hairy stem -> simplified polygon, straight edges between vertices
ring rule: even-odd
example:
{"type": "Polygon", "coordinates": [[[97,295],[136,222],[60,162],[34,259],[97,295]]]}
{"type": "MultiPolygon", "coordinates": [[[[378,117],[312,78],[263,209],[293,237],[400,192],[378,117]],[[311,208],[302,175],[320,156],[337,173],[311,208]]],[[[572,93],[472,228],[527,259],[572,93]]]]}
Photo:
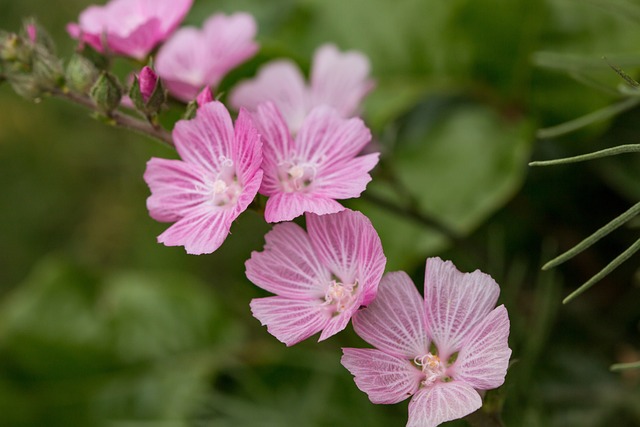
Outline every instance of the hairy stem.
{"type": "MultiPolygon", "coordinates": [[[[113,125],[133,131],[140,134],[148,136],[159,141],[165,145],[172,148],[174,147],[172,136],[167,130],[159,126],[154,126],[149,122],[140,120],[118,111],[113,111],[107,116],[113,125]]],[[[49,90],[49,93],[54,96],[65,99],[76,104],[80,105],[93,111],[98,112],[96,106],[91,99],[86,96],[63,90],[57,88],[49,90]]]]}

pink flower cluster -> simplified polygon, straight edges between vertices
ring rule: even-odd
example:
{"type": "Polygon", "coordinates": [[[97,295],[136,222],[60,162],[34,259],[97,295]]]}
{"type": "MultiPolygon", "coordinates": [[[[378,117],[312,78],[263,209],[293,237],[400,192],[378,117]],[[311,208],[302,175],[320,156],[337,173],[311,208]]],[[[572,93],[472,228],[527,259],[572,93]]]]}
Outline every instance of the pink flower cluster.
{"type": "MultiPolygon", "coordinates": [[[[229,234],[233,221],[253,203],[258,193],[268,198],[263,210],[266,222],[277,223],[267,235],[263,252],[253,252],[246,264],[246,275],[255,285],[275,295],[251,300],[251,312],[275,337],[289,347],[318,333],[322,341],[345,329],[352,318],[355,332],[375,349],[343,348],[342,364],[354,375],[356,385],[375,403],[397,403],[410,397],[408,427],[430,427],[467,415],[483,405],[480,392],[498,387],[504,382],[511,351],[508,346],[509,320],[505,306],[495,308],[500,289],[490,276],[478,271],[465,274],[438,258],[427,259],[423,299],[406,272],[392,272],[383,277],[386,261],[379,236],[370,221],[361,213],[346,209],[337,200],[359,197],[371,180],[370,171],[377,165],[379,153],[360,155],[371,139],[371,132],[357,115],[362,100],[372,87],[369,60],[359,52],[341,53],[334,45],[325,45],[316,50],[308,86],[298,68],[288,60],[275,61],[262,67],[254,79],[240,83],[231,93],[230,102],[240,112],[234,123],[228,109],[211,94],[230,70],[256,53],[256,23],[248,13],[230,15],[213,15],[201,29],[186,27],[179,30],[158,50],[154,71],[145,66],[136,78],[142,99],[146,104],[158,88],[166,87],[175,98],[198,105],[194,119],[177,121],[171,136],[180,159],[150,159],[144,177],[152,192],[146,203],[152,218],[173,224],[157,238],[167,246],[183,246],[189,254],[208,254],[219,248],[229,234]],[[304,215],[305,228],[289,221],[304,215]]],[[[79,24],[69,24],[69,34],[99,51],[142,59],[169,37],[188,11],[193,0],[113,0],[104,6],[91,6],[80,15],[79,24]]]]}

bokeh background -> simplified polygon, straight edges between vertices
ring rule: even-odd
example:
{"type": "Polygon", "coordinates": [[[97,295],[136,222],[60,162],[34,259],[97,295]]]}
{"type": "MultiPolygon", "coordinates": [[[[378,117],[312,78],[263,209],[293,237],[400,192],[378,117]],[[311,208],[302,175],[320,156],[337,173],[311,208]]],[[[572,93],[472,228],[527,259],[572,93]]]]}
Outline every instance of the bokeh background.
{"type": "MultiPolygon", "coordinates": [[[[558,269],[541,272],[544,261],[569,248],[640,200],[640,160],[634,155],[550,168],[529,168],[528,161],[556,158],[639,141],[640,111],[636,109],[559,138],[538,140],[535,129],[560,123],[614,103],[620,79],[601,57],[633,74],[640,65],[640,2],[629,0],[197,0],[185,23],[196,25],[215,12],[250,11],[259,23],[260,54],[230,74],[222,84],[222,92],[272,58],[289,56],[308,71],[313,50],[324,41],[369,55],[378,84],[362,111],[384,155],[365,198],[348,204],[370,216],[382,237],[390,270],[405,269],[421,284],[425,258],[435,254],[454,261],[462,271],[482,269],[502,284],[501,300],[511,313],[513,361],[504,387],[487,394],[485,411],[502,416],[505,426],[640,426],[640,377],[637,371],[609,373],[611,363],[640,360],[640,296],[636,256],[571,304],[561,305],[562,298],[605,266],[639,236],[632,222],[558,269]],[[460,237],[452,239],[415,218],[416,211],[444,225],[460,237]],[[386,200],[400,209],[385,208],[377,199],[386,200]]],[[[166,226],[149,219],[144,203],[149,192],[141,177],[150,156],[170,157],[176,154],[150,140],[94,121],[85,110],[53,98],[35,104],[17,97],[7,84],[0,85],[0,426],[218,427],[361,426],[404,426],[408,404],[372,405],[339,363],[340,347],[365,345],[350,329],[320,345],[312,339],[289,349],[277,341],[249,314],[249,299],[266,295],[245,279],[243,263],[252,250],[260,250],[268,227],[255,212],[244,213],[220,251],[198,258],[157,244],[155,238],[166,226]]],[[[84,0],[1,0],[0,28],[17,31],[22,17],[35,15],[57,40],[61,54],[68,57],[75,46],[63,29],[91,2],[84,0]]]]}

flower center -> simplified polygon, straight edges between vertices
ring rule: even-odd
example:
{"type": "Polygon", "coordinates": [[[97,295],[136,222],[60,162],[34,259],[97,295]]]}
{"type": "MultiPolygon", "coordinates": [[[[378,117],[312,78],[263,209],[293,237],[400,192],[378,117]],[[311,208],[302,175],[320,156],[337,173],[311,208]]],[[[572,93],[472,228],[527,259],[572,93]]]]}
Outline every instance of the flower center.
{"type": "Polygon", "coordinates": [[[317,169],[315,165],[311,163],[297,162],[283,162],[279,167],[279,178],[285,192],[296,192],[303,191],[311,185],[316,176],[317,169]]]}
{"type": "Polygon", "coordinates": [[[419,367],[420,367],[425,377],[422,382],[422,386],[428,386],[441,379],[446,379],[445,372],[446,369],[438,356],[428,352],[426,355],[416,357],[413,362],[419,367]]]}
{"type": "Polygon", "coordinates": [[[356,299],[355,296],[355,292],[357,288],[357,281],[353,284],[345,284],[336,280],[332,280],[325,294],[325,301],[322,305],[330,306],[335,308],[335,313],[340,313],[350,307],[356,299]]]}

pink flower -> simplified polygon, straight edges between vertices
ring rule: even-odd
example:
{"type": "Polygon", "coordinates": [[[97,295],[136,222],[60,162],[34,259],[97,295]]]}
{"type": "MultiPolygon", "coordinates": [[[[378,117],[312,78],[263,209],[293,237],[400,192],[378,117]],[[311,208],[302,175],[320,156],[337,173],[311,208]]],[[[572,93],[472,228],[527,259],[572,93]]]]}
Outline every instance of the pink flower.
{"type": "Polygon", "coordinates": [[[158,237],[158,241],[168,246],[184,246],[189,254],[211,253],[221,245],[229,232],[233,220],[248,207],[257,193],[262,177],[260,166],[262,158],[259,136],[254,128],[246,111],[241,110],[234,128],[230,115],[222,103],[215,101],[198,108],[196,117],[189,121],[184,120],[177,122],[172,133],[176,148],[182,160],[173,160],[153,158],[148,162],[144,178],[153,193],[146,201],[151,217],[161,222],[176,222],[158,237]]]}
{"type": "Polygon", "coordinates": [[[67,26],[67,30],[71,37],[87,43],[100,52],[105,52],[105,48],[112,53],[128,56],[141,60],[145,58],[158,43],[166,39],[175,29],[183,19],[191,7],[193,0],[112,0],[104,6],[90,6],[81,13],[79,19],[79,24],[72,23],[67,26]]]}
{"type": "Polygon", "coordinates": [[[307,232],[293,222],[278,224],[265,236],[266,242],[263,252],[253,252],[251,258],[245,263],[247,277],[256,285],[277,295],[252,300],[251,309],[254,316],[279,340],[290,347],[322,330],[319,341],[326,339],[344,329],[352,316],[360,306],[366,306],[375,298],[379,281],[382,276],[386,262],[379,237],[368,219],[362,213],[346,210],[336,214],[319,216],[311,214],[306,215],[307,232]]]}
{"type": "Polygon", "coordinates": [[[138,76],[140,92],[144,101],[147,102],[155,90],[158,82],[158,77],[156,73],[149,67],[145,65],[138,76]]]}
{"type": "Polygon", "coordinates": [[[186,102],[192,101],[205,86],[215,87],[229,71],[255,54],[258,48],[257,43],[253,40],[256,34],[257,28],[255,21],[251,15],[244,13],[238,13],[228,16],[218,14],[211,17],[205,22],[202,30],[192,27],[181,28],[160,50],[155,63],[157,71],[171,93],[176,97],[186,102]]]}
{"type": "Polygon", "coordinates": [[[316,106],[327,105],[335,108],[342,117],[350,117],[357,113],[362,99],[373,87],[373,81],[369,79],[370,65],[368,58],[359,52],[349,51],[342,53],[333,45],[323,45],[315,51],[310,86],[306,85],[303,76],[295,64],[288,60],[278,60],[263,66],[255,79],[239,84],[231,94],[230,101],[234,108],[244,107],[254,111],[262,103],[268,101],[274,102],[283,115],[290,130],[295,134],[299,130],[307,114],[316,106]]]}
{"type": "Polygon", "coordinates": [[[316,107],[305,119],[295,139],[291,135],[283,118],[274,104],[269,102],[258,107],[254,119],[264,144],[264,158],[263,163],[264,179],[259,193],[269,196],[265,211],[265,219],[269,222],[288,221],[307,212],[321,215],[338,212],[345,208],[335,200],[357,197],[365,190],[367,184],[371,179],[369,172],[378,162],[379,153],[355,157],[371,139],[371,134],[360,118],[344,119],[334,110],[325,106],[316,107]]]}
{"type": "Polygon", "coordinates": [[[427,259],[423,300],[409,277],[403,272],[388,273],[382,280],[376,300],[365,309],[357,313],[353,322],[355,332],[377,349],[344,348],[341,363],[354,375],[357,386],[368,395],[373,403],[390,404],[400,402],[410,396],[408,427],[432,427],[444,422],[465,416],[481,407],[482,403],[478,390],[493,389],[503,384],[511,351],[508,346],[509,320],[504,305],[494,308],[499,294],[499,287],[491,277],[479,271],[465,274],[459,272],[451,262],[445,262],[438,258],[427,259]]]}

